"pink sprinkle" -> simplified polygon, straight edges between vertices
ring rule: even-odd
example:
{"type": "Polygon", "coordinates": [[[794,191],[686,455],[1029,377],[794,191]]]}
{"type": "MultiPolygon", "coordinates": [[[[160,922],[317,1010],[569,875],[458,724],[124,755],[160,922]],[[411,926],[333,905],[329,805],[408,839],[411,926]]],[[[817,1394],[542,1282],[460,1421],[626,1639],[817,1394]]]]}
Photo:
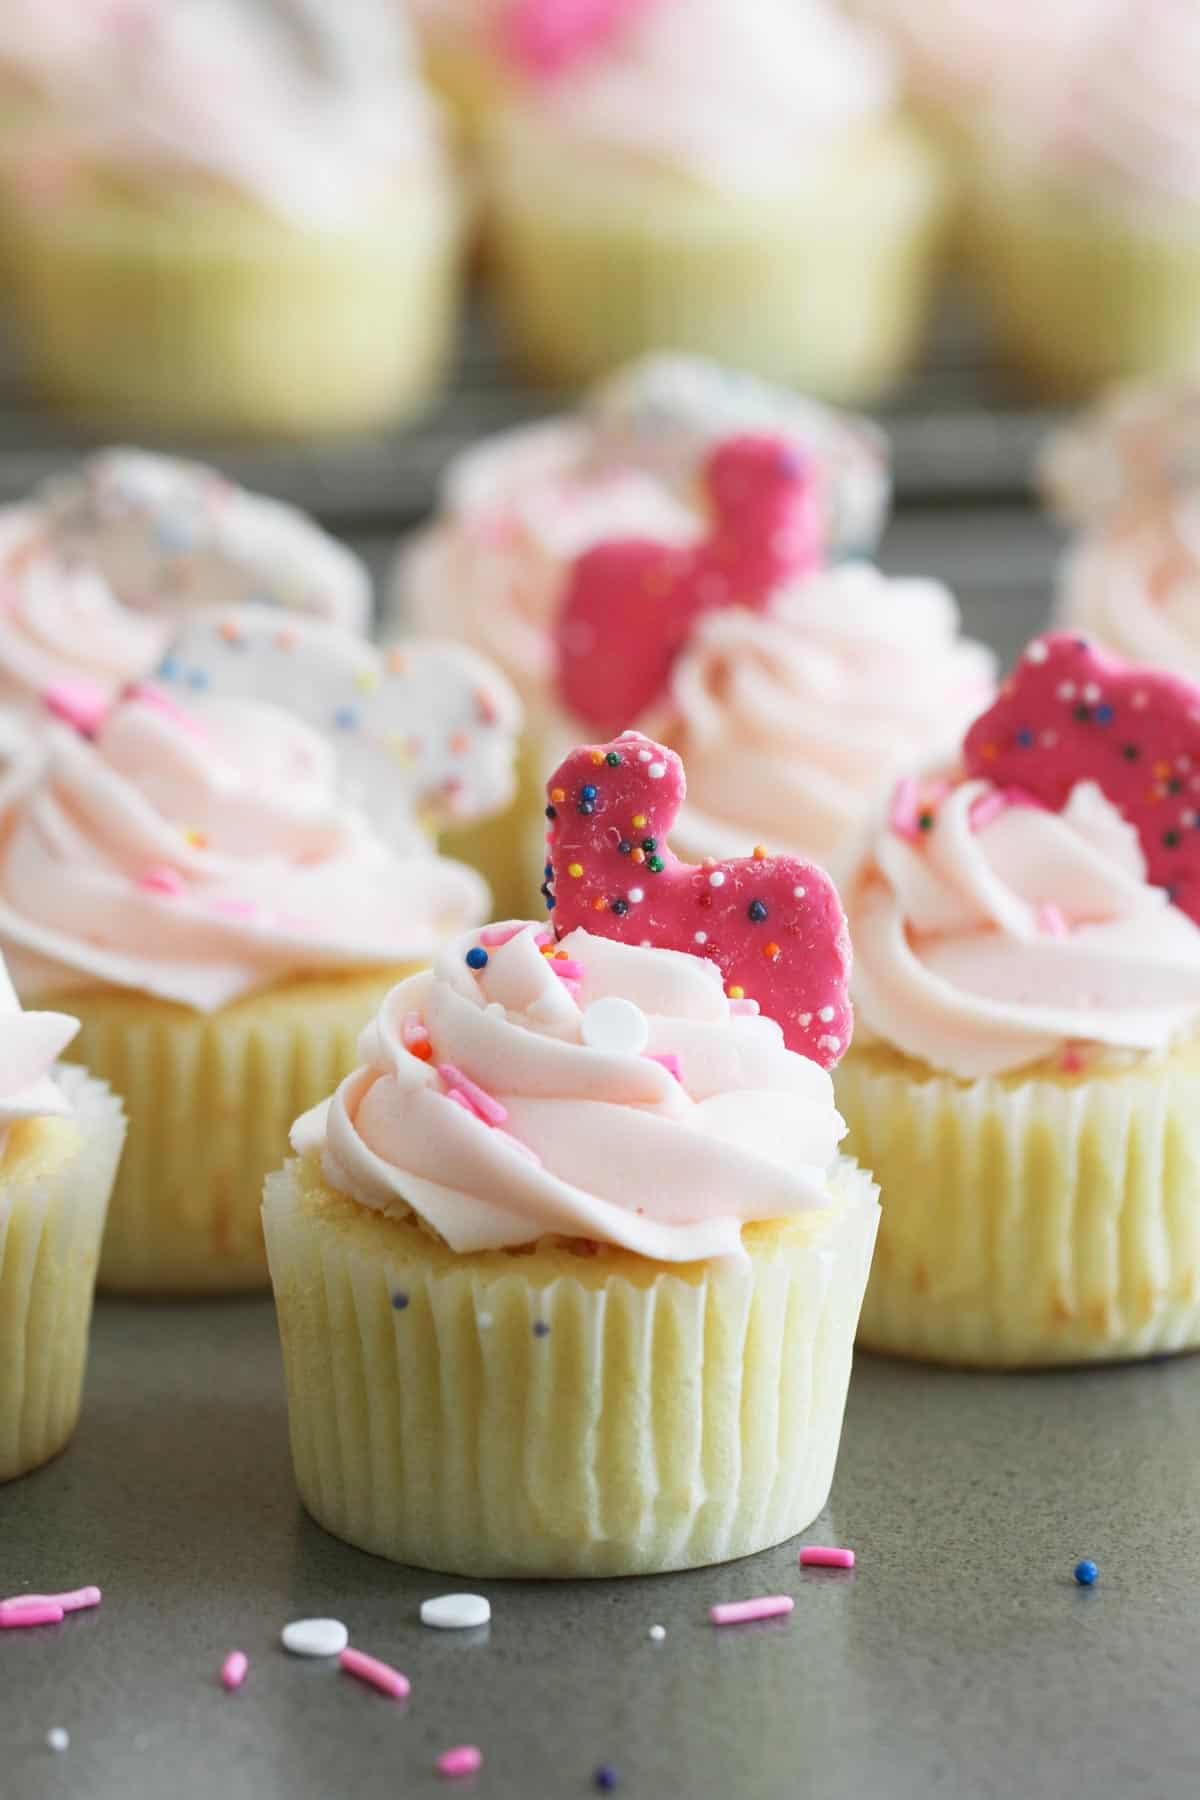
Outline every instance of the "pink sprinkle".
{"type": "Polygon", "coordinates": [[[45,1624],[62,1622],[64,1610],[60,1604],[47,1600],[15,1606],[10,1604],[0,1605],[0,1629],[26,1628],[45,1624]]]}
{"type": "Polygon", "coordinates": [[[149,683],[136,683],[125,689],[123,696],[126,700],[140,702],[159,711],[193,736],[207,740],[209,735],[203,725],[162,689],[149,683]]]}
{"type": "Polygon", "coordinates": [[[508,1118],[508,1110],[453,1064],[446,1063],[438,1065],[438,1073],[449,1088],[461,1092],[474,1110],[485,1122],[493,1126],[502,1125],[508,1118]]]}
{"type": "Polygon", "coordinates": [[[979,832],[1010,808],[1010,803],[1007,792],[994,789],[982,795],[972,804],[969,815],[969,823],[972,831],[979,832]]]}
{"type": "Polygon", "coordinates": [[[907,776],[898,781],[893,792],[888,819],[890,829],[899,836],[912,840],[919,836],[918,817],[918,787],[915,777],[907,776]]]}
{"type": "Polygon", "coordinates": [[[554,973],[565,980],[578,983],[582,980],[586,972],[583,964],[575,960],[564,957],[554,957],[547,959],[550,967],[554,973]]]}
{"type": "Polygon", "coordinates": [[[245,1680],[249,1666],[248,1659],[245,1653],[239,1650],[229,1652],[221,1667],[221,1680],[224,1687],[230,1691],[238,1690],[245,1680]]]}
{"type": "Polygon", "coordinates": [[[508,943],[524,929],[524,922],[511,922],[487,926],[480,932],[480,941],[485,947],[498,948],[508,943]]]}
{"type": "Polygon", "coordinates": [[[401,1035],[402,1043],[407,1048],[411,1048],[414,1044],[430,1042],[429,1034],[419,1013],[411,1010],[402,1021],[401,1035]]]}
{"type": "Polygon", "coordinates": [[[110,705],[108,693],[95,683],[80,679],[55,682],[44,691],[43,702],[49,712],[84,735],[92,737],[102,722],[110,705]]]}
{"type": "Polygon", "coordinates": [[[801,1566],[811,1566],[850,1569],[855,1566],[855,1552],[851,1549],[830,1546],[812,1545],[803,1547],[799,1554],[799,1562],[801,1566]]]}
{"type": "Polygon", "coordinates": [[[66,1613],[94,1607],[101,1603],[102,1596],[100,1588],[95,1586],[86,1586],[79,1589],[51,1595],[19,1595],[0,1602],[0,1610],[9,1609],[15,1610],[31,1606],[56,1605],[66,1613]]]}
{"type": "Polygon", "coordinates": [[[511,1134],[501,1129],[497,1129],[496,1135],[520,1152],[537,1167],[542,1167],[541,1158],[533,1148],[511,1134]]]}
{"type": "Polygon", "coordinates": [[[678,1053],[655,1053],[645,1052],[646,1059],[661,1065],[681,1086],[683,1082],[681,1058],[678,1053]]]}
{"type": "Polygon", "coordinates": [[[477,1746],[461,1745],[444,1751],[437,1759],[435,1767],[438,1773],[445,1777],[458,1777],[476,1774],[481,1767],[483,1759],[481,1752],[477,1746]]]}
{"type": "Polygon", "coordinates": [[[407,1698],[411,1690],[410,1682],[406,1676],[391,1666],[352,1647],[348,1647],[341,1652],[339,1659],[340,1667],[348,1673],[392,1698],[401,1699],[407,1698]]]}
{"type": "Polygon", "coordinates": [[[184,892],[185,883],[181,875],[174,869],[166,865],[156,865],[147,869],[137,880],[138,887],[148,891],[174,896],[184,892]]]}
{"type": "Polygon", "coordinates": [[[473,1118],[478,1119],[479,1117],[462,1091],[456,1088],[451,1088],[446,1093],[444,1097],[459,1106],[473,1118]]]}
{"type": "Polygon", "coordinates": [[[760,1596],[746,1601],[722,1603],[712,1606],[709,1614],[711,1622],[718,1626],[752,1621],[770,1617],[789,1614],[794,1609],[794,1599],[788,1595],[760,1596]]]}
{"type": "Polygon", "coordinates": [[[549,930],[543,929],[536,934],[534,938],[534,943],[538,948],[542,948],[554,941],[553,935],[549,930]]]}
{"type": "Polygon", "coordinates": [[[211,901],[211,910],[233,918],[245,920],[254,916],[258,910],[257,903],[251,901],[232,898],[216,898],[211,901]]]}
{"type": "Polygon", "coordinates": [[[569,995],[574,999],[578,999],[582,985],[580,981],[569,977],[562,977],[562,983],[564,988],[569,995]]]}
{"type": "Polygon", "coordinates": [[[1062,910],[1055,903],[1044,903],[1038,907],[1036,917],[1039,930],[1048,935],[1060,938],[1068,935],[1068,925],[1062,910]]]}

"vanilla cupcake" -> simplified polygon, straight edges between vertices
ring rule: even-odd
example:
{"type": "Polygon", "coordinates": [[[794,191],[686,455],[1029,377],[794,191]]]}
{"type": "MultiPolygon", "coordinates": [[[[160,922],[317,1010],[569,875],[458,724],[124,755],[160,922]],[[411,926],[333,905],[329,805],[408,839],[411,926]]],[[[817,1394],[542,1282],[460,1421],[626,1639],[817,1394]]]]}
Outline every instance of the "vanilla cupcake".
{"type": "Polygon", "coordinates": [[[1106,658],[1073,635],[1035,640],[996,705],[967,732],[962,761],[904,781],[844,891],[855,947],[856,1042],[835,1078],[851,1151],[871,1162],[886,1197],[877,1256],[859,1339],[874,1349],[946,1362],[1007,1367],[1120,1359],[1200,1347],[1200,923],[1200,687],[1106,658]]]}
{"type": "Polygon", "coordinates": [[[1200,488],[1188,488],[1153,499],[1130,501],[1082,534],[1063,559],[1059,578],[1058,615],[1065,628],[1087,633],[1126,657],[1200,682],[1200,488]]]}
{"type": "Polygon", "coordinates": [[[620,12],[611,30],[581,37],[566,54],[538,68],[517,102],[500,110],[488,131],[484,167],[489,257],[498,305],[516,356],[537,376],[558,382],[588,379],[643,351],[670,346],[740,363],[833,400],[856,402],[880,394],[910,365],[924,333],[946,222],[948,183],[938,154],[898,109],[894,64],[882,41],[816,0],[648,0],[620,12]]]}
{"type": "Polygon", "coordinates": [[[149,1292],[231,1290],[265,1283],[258,1201],[264,1173],[277,1162],[292,1117],[327,1091],[350,1067],[356,1034],[394,982],[426,960],[444,938],[487,914],[487,888],[473,872],[434,853],[421,822],[431,806],[452,817],[506,801],[514,730],[505,684],[459,649],[423,648],[400,663],[331,628],[266,611],[216,612],[187,624],[158,678],[54,734],[45,768],[11,800],[0,820],[0,940],[22,999],[67,1007],[82,1023],[74,1052],[125,1097],[131,1134],[106,1236],[100,1279],[110,1288],[149,1292]]]}
{"type": "Polygon", "coordinates": [[[820,871],[787,858],[726,868],[729,963],[676,949],[715,873],[677,864],[664,843],[683,780],[671,753],[634,734],[570,757],[549,783],[561,796],[551,834],[559,934],[514,922],[466,935],[389,995],[361,1042],[359,1068],[292,1132],[297,1159],[267,1182],[263,1212],[285,1362],[294,1463],[303,1502],[324,1527],[377,1554],[456,1573],[495,1576],[596,1576],[658,1572],[744,1556],[799,1532],[825,1504],[836,1457],[855,1326],[879,1212],[871,1178],[836,1153],[841,1130],[827,1070],[850,1033],[844,988],[848,951],[837,897],[820,871]],[[629,871],[602,826],[641,810],[662,841],[655,900],[640,911],[618,901],[629,871]],[[770,925],[745,922],[748,891],[780,900],[770,925]],[[763,1009],[738,993],[739,958],[751,957],[763,1009]],[[773,964],[757,948],[773,930],[788,952],[773,964]]]}
{"type": "Polygon", "coordinates": [[[1084,395],[1105,382],[1137,375],[1191,374],[1197,367],[1195,317],[1200,301],[1200,65],[1195,52],[1196,13],[1187,0],[1150,0],[1145,6],[1112,5],[1082,52],[1036,85],[1037,105],[1026,96],[1015,115],[1000,107],[981,171],[971,243],[981,296],[1003,350],[1049,394],[1084,395]]]}
{"type": "Polygon", "coordinates": [[[296,435],[366,429],[402,420],[425,408],[441,378],[452,335],[464,217],[463,199],[442,147],[435,110],[412,65],[403,18],[386,0],[358,0],[354,7],[247,7],[234,0],[195,0],[185,8],[133,0],[111,18],[105,51],[62,76],[46,121],[11,155],[14,294],[17,316],[35,379],[50,399],[90,415],[177,430],[296,435]]]}
{"type": "Polygon", "coordinates": [[[0,1483],[23,1474],[56,1455],[70,1438],[78,1416],[85,1368],[94,1282],[103,1225],[124,1136],[122,1108],[105,1086],[79,1069],[54,1066],[78,1028],[74,1020],[54,1012],[23,1013],[0,958],[0,1483]]]}

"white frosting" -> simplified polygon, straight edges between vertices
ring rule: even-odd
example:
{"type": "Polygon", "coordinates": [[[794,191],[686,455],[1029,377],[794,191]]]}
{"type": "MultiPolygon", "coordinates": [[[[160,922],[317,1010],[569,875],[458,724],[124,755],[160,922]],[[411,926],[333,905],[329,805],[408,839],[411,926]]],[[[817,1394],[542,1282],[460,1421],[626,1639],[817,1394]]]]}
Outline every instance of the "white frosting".
{"type": "Polygon", "coordinates": [[[1060,577],[1059,612],[1063,624],[1091,636],[1132,661],[1167,670],[1200,682],[1200,493],[1192,491],[1141,504],[1133,502],[1087,532],[1065,558],[1060,577]]]}

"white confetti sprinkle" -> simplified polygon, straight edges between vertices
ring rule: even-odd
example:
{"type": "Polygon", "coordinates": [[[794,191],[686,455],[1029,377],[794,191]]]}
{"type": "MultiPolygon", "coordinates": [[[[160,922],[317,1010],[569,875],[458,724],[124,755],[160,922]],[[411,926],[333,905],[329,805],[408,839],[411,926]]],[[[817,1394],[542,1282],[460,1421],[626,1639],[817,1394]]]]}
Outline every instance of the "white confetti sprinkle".
{"type": "Polygon", "coordinates": [[[1101,690],[1097,683],[1087,683],[1083,689],[1083,697],[1084,701],[1090,704],[1096,704],[1101,698],[1101,690]]]}
{"type": "Polygon", "coordinates": [[[1037,640],[1029,646],[1026,653],[1028,661],[1038,664],[1045,662],[1048,656],[1048,649],[1044,642],[1037,640]]]}
{"type": "Polygon", "coordinates": [[[705,944],[708,939],[708,934],[704,931],[697,931],[694,935],[694,942],[699,945],[705,944]]]}
{"type": "Polygon", "coordinates": [[[726,880],[726,876],[723,871],[715,870],[708,877],[710,886],[717,888],[723,886],[726,880]]]}
{"type": "Polygon", "coordinates": [[[649,1637],[654,1641],[659,1642],[664,1640],[666,1636],[666,1630],[664,1626],[660,1624],[654,1624],[649,1629],[649,1637]]]}
{"type": "Polygon", "coordinates": [[[835,1009],[831,1006],[827,1005],[819,1010],[818,1016],[821,1021],[826,1023],[831,1022],[835,1015],[835,1009]]]}
{"type": "Polygon", "coordinates": [[[47,1732],[46,1739],[47,1747],[53,1752],[64,1752],[69,1748],[70,1742],[69,1732],[65,1728],[59,1727],[54,1727],[47,1732]]]}
{"type": "Polygon", "coordinates": [[[837,1053],[841,1047],[841,1041],[839,1037],[833,1034],[823,1034],[818,1039],[818,1047],[837,1053]]]}
{"type": "Polygon", "coordinates": [[[806,895],[806,887],[802,885],[798,885],[793,888],[793,896],[797,899],[803,899],[806,895]]]}
{"type": "Polygon", "coordinates": [[[584,1044],[598,1051],[613,1054],[640,1054],[649,1039],[649,1026],[645,1015],[637,1005],[622,996],[611,995],[600,999],[587,1006],[582,1015],[580,1029],[584,1044]]]}
{"type": "Polygon", "coordinates": [[[628,901],[632,904],[640,903],[644,898],[644,890],[640,887],[636,887],[628,890],[627,897],[628,901]]]}
{"type": "Polygon", "coordinates": [[[805,1012],[798,1015],[798,1022],[802,1028],[807,1028],[811,1023],[813,1014],[810,1012],[805,1012]]]}
{"type": "Polygon", "coordinates": [[[648,776],[652,779],[661,779],[665,776],[667,765],[663,762],[659,761],[649,762],[647,771],[648,776]]]}
{"type": "Polygon", "coordinates": [[[1076,691],[1075,684],[1068,681],[1060,683],[1056,691],[1059,699],[1065,702],[1074,699],[1076,691]]]}
{"type": "Polygon", "coordinates": [[[468,1593],[455,1593],[437,1597],[421,1602],[420,1617],[423,1624],[436,1629],[449,1630],[476,1628],[487,1624],[491,1617],[491,1607],[486,1597],[468,1593]]]}
{"type": "Polygon", "coordinates": [[[652,752],[644,749],[638,752],[638,760],[643,763],[649,763],[652,759],[652,752]]]}
{"type": "Polygon", "coordinates": [[[281,1638],[284,1648],[294,1655],[319,1658],[338,1656],[349,1642],[349,1632],[342,1622],[329,1618],[310,1618],[290,1622],[282,1629],[281,1638]]]}

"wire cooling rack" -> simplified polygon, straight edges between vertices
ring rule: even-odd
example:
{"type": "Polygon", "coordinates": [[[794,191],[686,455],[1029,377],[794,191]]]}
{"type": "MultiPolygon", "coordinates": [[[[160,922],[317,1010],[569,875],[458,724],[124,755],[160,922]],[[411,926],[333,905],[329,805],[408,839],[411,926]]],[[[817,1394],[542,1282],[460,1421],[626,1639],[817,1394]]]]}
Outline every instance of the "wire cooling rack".
{"type": "MultiPolygon", "coordinates": [[[[404,431],[306,444],[199,441],[186,448],[247,486],[291,501],[343,532],[400,529],[420,518],[430,505],[439,473],[460,447],[487,433],[566,407],[570,397],[526,385],[513,375],[483,314],[476,312],[463,329],[455,372],[445,397],[426,421],[404,431]]],[[[925,365],[879,413],[893,441],[897,499],[920,504],[1011,501],[1027,498],[1034,454],[1057,415],[1029,407],[988,357],[969,314],[950,308],[938,324],[925,365]]],[[[0,503],[21,498],[45,475],[113,434],[46,411],[23,379],[16,356],[0,350],[0,503]]]]}

